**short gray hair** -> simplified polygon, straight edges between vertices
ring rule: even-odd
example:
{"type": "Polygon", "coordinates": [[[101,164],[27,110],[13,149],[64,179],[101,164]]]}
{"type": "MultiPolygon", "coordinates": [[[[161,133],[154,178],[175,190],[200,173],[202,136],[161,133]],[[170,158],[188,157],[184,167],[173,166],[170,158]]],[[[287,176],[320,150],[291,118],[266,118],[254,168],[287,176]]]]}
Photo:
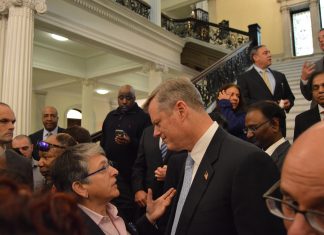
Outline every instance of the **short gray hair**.
{"type": "Polygon", "coordinates": [[[250,59],[252,63],[256,63],[255,62],[253,58],[255,54],[256,55],[259,49],[263,47],[265,47],[265,45],[258,45],[256,46],[255,46],[251,49],[250,54],[250,59]]]}
{"type": "Polygon", "coordinates": [[[151,101],[155,98],[159,104],[159,108],[165,110],[169,110],[173,108],[177,101],[182,100],[190,107],[197,110],[204,109],[204,104],[201,96],[199,92],[192,82],[187,79],[182,78],[180,79],[174,79],[168,80],[159,85],[150,95],[142,107],[147,111],[151,101]]]}
{"type": "Polygon", "coordinates": [[[88,175],[88,163],[90,158],[97,155],[104,155],[105,157],[105,152],[100,145],[93,143],[82,143],[69,148],[60,156],[56,159],[51,168],[51,174],[53,183],[58,191],[67,192],[74,192],[72,188],[72,183],[78,181],[84,183],[88,182],[88,178],[84,178],[88,175]]]}

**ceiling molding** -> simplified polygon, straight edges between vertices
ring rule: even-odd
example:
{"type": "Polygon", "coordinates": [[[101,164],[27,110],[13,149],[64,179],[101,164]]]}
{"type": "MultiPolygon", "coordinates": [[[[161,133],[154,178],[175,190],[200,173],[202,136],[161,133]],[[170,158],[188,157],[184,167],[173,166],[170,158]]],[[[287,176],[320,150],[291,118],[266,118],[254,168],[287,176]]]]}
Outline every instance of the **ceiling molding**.
{"type": "Polygon", "coordinates": [[[106,78],[109,76],[118,74],[119,75],[131,72],[135,70],[142,69],[143,65],[141,64],[130,63],[128,64],[105,69],[100,71],[97,71],[93,73],[87,74],[86,78],[94,78],[98,81],[99,80],[106,78]],[[106,76],[103,78],[101,78],[100,77],[100,76],[106,76]],[[100,78],[96,78],[97,77],[99,77],[100,78]]]}
{"type": "Polygon", "coordinates": [[[86,56],[81,56],[80,54],[71,52],[51,45],[50,44],[46,44],[38,42],[39,41],[34,41],[34,43],[33,44],[39,47],[45,48],[50,50],[58,52],[72,56],[77,57],[83,59],[88,59],[92,58],[106,54],[105,52],[94,52],[93,54],[86,56]]]}
{"type": "Polygon", "coordinates": [[[63,80],[61,80],[48,83],[44,85],[35,86],[33,90],[39,91],[44,90],[55,88],[71,84],[76,82],[80,82],[80,79],[76,78],[66,78],[63,80]]]}

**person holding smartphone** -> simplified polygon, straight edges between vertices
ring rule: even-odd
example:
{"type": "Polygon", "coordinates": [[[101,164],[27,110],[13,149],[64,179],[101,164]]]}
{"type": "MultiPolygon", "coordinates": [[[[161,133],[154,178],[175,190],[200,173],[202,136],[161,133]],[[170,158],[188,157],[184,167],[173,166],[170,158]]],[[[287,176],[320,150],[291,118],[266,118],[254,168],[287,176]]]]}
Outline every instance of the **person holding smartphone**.
{"type": "Polygon", "coordinates": [[[137,105],[136,100],[135,91],[133,87],[129,85],[124,85],[119,90],[117,98],[118,102],[118,108],[109,112],[103,124],[102,131],[102,138],[100,143],[109,159],[113,162],[114,166],[118,171],[119,173],[117,177],[117,184],[120,191],[120,196],[112,201],[128,222],[133,221],[135,204],[134,201],[134,194],[131,185],[131,175],[134,162],[137,156],[137,152],[141,136],[142,136],[143,130],[151,124],[149,116],[137,105]]]}

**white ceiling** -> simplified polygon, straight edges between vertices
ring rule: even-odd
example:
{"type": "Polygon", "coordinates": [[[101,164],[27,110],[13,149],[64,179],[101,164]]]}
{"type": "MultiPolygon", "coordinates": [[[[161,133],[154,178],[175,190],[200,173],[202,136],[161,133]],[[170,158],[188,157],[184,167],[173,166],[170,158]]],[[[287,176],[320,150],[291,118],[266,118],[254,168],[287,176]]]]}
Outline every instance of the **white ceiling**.
{"type": "MultiPolygon", "coordinates": [[[[58,89],[63,92],[67,92],[76,95],[82,93],[82,80],[89,77],[95,81],[95,87],[105,88],[111,91],[107,96],[114,95],[120,86],[126,84],[130,84],[134,86],[138,97],[143,97],[147,96],[147,75],[141,72],[143,61],[136,61],[136,58],[130,57],[126,58],[119,55],[115,51],[104,48],[100,48],[81,41],[69,40],[64,42],[53,39],[49,33],[36,28],[34,34],[34,54],[33,79],[33,89],[36,91],[54,91],[58,89]],[[67,63],[84,64],[85,68],[80,66],[79,73],[84,72],[84,76],[75,76],[76,73],[70,73],[55,65],[59,64],[58,58],[69,58],[67,63]],[[43,54],[35,53],[39,49],[48,51],[47,55],[43,54]],[[43,61],[41,66],[35,61],[43,61]]],[[[94,92],[95,97],[103,97],[103,95],[99,95],[94,92]]]]}
{"type": "MultiPolygon", "coordinates": [[[[34,35],[33,83],[33,91],[54,91],[58,90],[76,95],[81,95],[82,89],[82,81],[85,79],[93,79],[95,82],[95,87],[105,88],[113,91],[105,96],[110,96],[114,95],[120,86],[126,84],[132,85],[135,89],[138,98],[146,97],[148,92],[148,74],[142,71],[146,62],[136,57],[136,55],[132,55],[99,45],[63,31],[61,36],[70,37],[70,40],[63,42],[54,40],[49,33],[61,29],[44,29],[42,25],[36,24],[34,35]]],[[[201,0],[162,0],[161,5],[163,11],[172,17],[177,18],[184,18],[189,16],[191,11],[190,5],[201,0]]],[[[96,97],[104,97],[102,96],[94,93],[96,97]]]]}

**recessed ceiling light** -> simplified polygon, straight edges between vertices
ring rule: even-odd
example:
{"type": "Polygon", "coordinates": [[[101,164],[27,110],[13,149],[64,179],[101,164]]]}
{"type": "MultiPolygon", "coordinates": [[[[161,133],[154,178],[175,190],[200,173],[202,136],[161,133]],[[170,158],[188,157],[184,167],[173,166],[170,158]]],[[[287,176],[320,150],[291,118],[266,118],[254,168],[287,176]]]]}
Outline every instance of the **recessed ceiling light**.
{"type": "Polygon", "coordinates": [[[99,88],[95,90],[96,92],[97,93],[103,95],[107,94],[108,92],[109,94],[109,90],[105,89],[99,88]]]}
{"type": "Polygon", "coordinates": [[[61,41],[66,41],[70,39],[67,38],[59,35],[53,34],[51,34],[51,37],[56,40],[61,41]]]}

